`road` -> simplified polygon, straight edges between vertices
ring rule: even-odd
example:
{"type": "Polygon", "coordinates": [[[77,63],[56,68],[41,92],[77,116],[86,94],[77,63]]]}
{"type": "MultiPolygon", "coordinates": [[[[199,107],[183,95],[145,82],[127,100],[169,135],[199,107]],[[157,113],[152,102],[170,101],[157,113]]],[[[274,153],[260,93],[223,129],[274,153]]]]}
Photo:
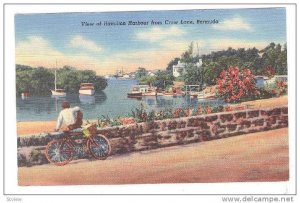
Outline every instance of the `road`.
{"type": "Polygon", "coordinates": [[[211,141],[180,146],[177,146],[153,150],[113,156],[104,161],[77,160],[72,162],[65,166],[60,167],[48,164],[39,166],[29,167],[22,167],[18,169],[19,185],[58,185],[91,184],[133,184],[156,183],[196,183],[219,182],[262,181],[283,181],[288,180],[289,175],[288,162],[288,128],[274,130],[244,135],[211,141]]]}

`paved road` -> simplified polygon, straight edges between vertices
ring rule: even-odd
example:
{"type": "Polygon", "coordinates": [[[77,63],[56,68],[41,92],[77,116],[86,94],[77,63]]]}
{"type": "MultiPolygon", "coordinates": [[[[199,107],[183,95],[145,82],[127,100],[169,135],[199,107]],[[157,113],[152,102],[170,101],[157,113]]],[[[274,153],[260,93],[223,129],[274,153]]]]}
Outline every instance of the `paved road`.
{"type": "Polygon", "coordinates": [[[30,167],[21,167],[18,172],[20,185],[42,185],[87,184],[127,184],[150,183],[192,183],[215,182],[242,181],[281,181],[288,180],[289,173],[288,166],[288,132],[287,128],[270,131],[250,134],[212,141],[172,147],[123,155],[113,156],[104,161],[94,161],[80,160],[74,161],[67,165],[62,167],[58,167],[53,165],[46,165],[30,167]]]}

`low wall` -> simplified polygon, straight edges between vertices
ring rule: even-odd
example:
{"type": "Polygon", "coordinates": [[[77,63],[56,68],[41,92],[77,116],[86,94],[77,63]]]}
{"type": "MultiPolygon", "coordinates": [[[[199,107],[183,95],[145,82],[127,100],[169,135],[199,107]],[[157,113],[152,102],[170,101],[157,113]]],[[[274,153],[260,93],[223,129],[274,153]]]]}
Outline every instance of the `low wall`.
{"type": "MultiPolygon", "coordinates": [[[[121,126],[98,129],[98,133],[104,135],[109,139],[112,149],[111,154],[118,154],[164,147],[205,141],[261,131],[287,127],[288,125],[288,106],[282,107],[246,110],[230,112],[226,112],[188,117],[162,120],[144,123],[133,124],[125,126],[121,126]]],[[[18,137],[18,166],[28,166],[48,163],[44,153],[45,146],[50,141],[58,137],[48,134],[37,135],[26,137],[18,137]]],[[[79,154],[77,158],[91,158],[86,154],[79,154]]]]}

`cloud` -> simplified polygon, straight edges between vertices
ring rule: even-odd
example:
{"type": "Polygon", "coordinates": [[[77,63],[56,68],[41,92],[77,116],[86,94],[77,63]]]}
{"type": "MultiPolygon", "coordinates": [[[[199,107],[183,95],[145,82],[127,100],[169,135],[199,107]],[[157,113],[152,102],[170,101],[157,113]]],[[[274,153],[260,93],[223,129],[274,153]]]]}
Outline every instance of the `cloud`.
{"type": "MultiPolygon", "coordinates": [[[[90,69],[94,70],[101,75],[114,73],[118,69],[124,68],[125,72],[135,71],[139,67],[144,67],[151,71],[159,68],[164,69],[171,60],[176,57],[180,57],[183,52],[187,50],[191,40],[180,40],[168,39],[162,40],[156,48],[151,48],[137,51],[135,50],[125,52],[113,53],[107,57],[98,58],[92,56],[88,53],[84,52],[80,52],[75,55],[59,51],[58,49],[51,45],[49,41],[42,37],[38,36],[31,36],[16,44],[16,63],[18,64],[29,65],[34,67],[41,66],[52,68],[55,68],[55,62],[58,61],[58,67],[61,67],[65,65],[69,65],[81,69],[90,69]]],[[[197,42],[199,49],[200,55],[203,54],[211,53],[211,51],[219,51],[231,47],[235,49],[240,48],[251,48],[255,47],[259,49],[263,48],[268,45],[269,42],[253,40],[230,38],[213,38],[208,39],[193,39],[195,52],[197,52],[197,42]]]]}
{"type": "Polygon", "coordinates": [[[252,31],[253,29],[250,24],[247,23],[243,18],[239,17],[233,17],[235,18],[227,19],[225,20],[220,22],[219,24],[215,24],[212,26],[214,29],[226,31],[234,31],[239,30],[252,31]]]}
{"type": "Polygon", "coordinates": [[[159,27],[153,27],[152,29],[136,33],[136,35],[137,39],[142,40],[153,42],[154,42],[166,39],[173,37],[176,37],[181,36],[185,34],[185,31],[182,30],[175,26],[174,26],[167,28],[163,29],[159,27]]]}
{"type": "Polygon", "coordinates": [[[78,49],[94,52],[99,52],[103,51],[103,48],[98,45],[93,41],[85,38],[79,35],[75,35],[70,41],[69,45],[74,48],[80,48],[78,49]]]}
{"type": "Polygon", "coordinates": [[[56,64],[56,60],[58,62],[58,66],[61,67],[65,65],[68,65],[80,68],[93,68],[99,61],[89,56],[81,53],[77,54],[74,58],[74,55],[70,55],[61,52],[51,45],[51,43],[44,38],[39,36],[29,36],[25,40],[21,41],[16,44],[16,63],[18,64],[29,65],[35,67],[42,66],[51,68],[55,68],[56,64]]]}
{"type": "Polygon", "coordinates": [[[29,36],[27,39],[16,44],[16,55],[19,57],[38,57],[47,55],[54,56],[60,56],[63,54],[62,53],[56,50],[54,50],[53,46],[52,48],[49,42],[43,38],[39,36],[29,36]]]}

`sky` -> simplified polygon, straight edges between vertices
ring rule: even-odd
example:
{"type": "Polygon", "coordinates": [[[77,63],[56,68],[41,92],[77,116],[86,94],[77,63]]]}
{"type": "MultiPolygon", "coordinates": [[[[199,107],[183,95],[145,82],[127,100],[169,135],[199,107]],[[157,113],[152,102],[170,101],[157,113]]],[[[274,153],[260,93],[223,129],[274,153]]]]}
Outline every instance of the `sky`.
{"type": "Polygon", "coordinates": [[[284,8],[259,8],[255,9],[221,9],[162,11],[116,12],[106,12],[92,13],[88,12],[76,13],[23,14],[16,14],[15,19],[16,63],[35,67],[42,66],[55,69],[57,61],[57,68],[67,65],[83,69],[93,69],[100,75],[111,74],[122,68],[125,72],[135,71],[138,67],[143,67],[149,70],[165,69],[170,61],[187,50],[190,43],[194,43],[194,54],[207,54],[213,51],[225,50],[229,47],[236,48],[256,48],[261,49],[267,46],[270,42],[281,43],[286,43],[286,12],[284,8]],[[203,24],[198,24],[196,20],[205,20],[219,23],[203,24]],[[129,21],[149,23],[141,25],[129,25],[129,21]],[[105,26],[103,22],[111,22],[117,25],[105,26]],[[181,21],[192,21],[194,24],[181,24],[181,21]],[[87,26],[81,22],[95,23],[93,25],[87,26]],[[153,20],[162,24],[151,24],[153,20]],[[118,25],[121,21],[127,25],[118,25]],[[171,21],[179,23],[170,25],[171,21]]]}

